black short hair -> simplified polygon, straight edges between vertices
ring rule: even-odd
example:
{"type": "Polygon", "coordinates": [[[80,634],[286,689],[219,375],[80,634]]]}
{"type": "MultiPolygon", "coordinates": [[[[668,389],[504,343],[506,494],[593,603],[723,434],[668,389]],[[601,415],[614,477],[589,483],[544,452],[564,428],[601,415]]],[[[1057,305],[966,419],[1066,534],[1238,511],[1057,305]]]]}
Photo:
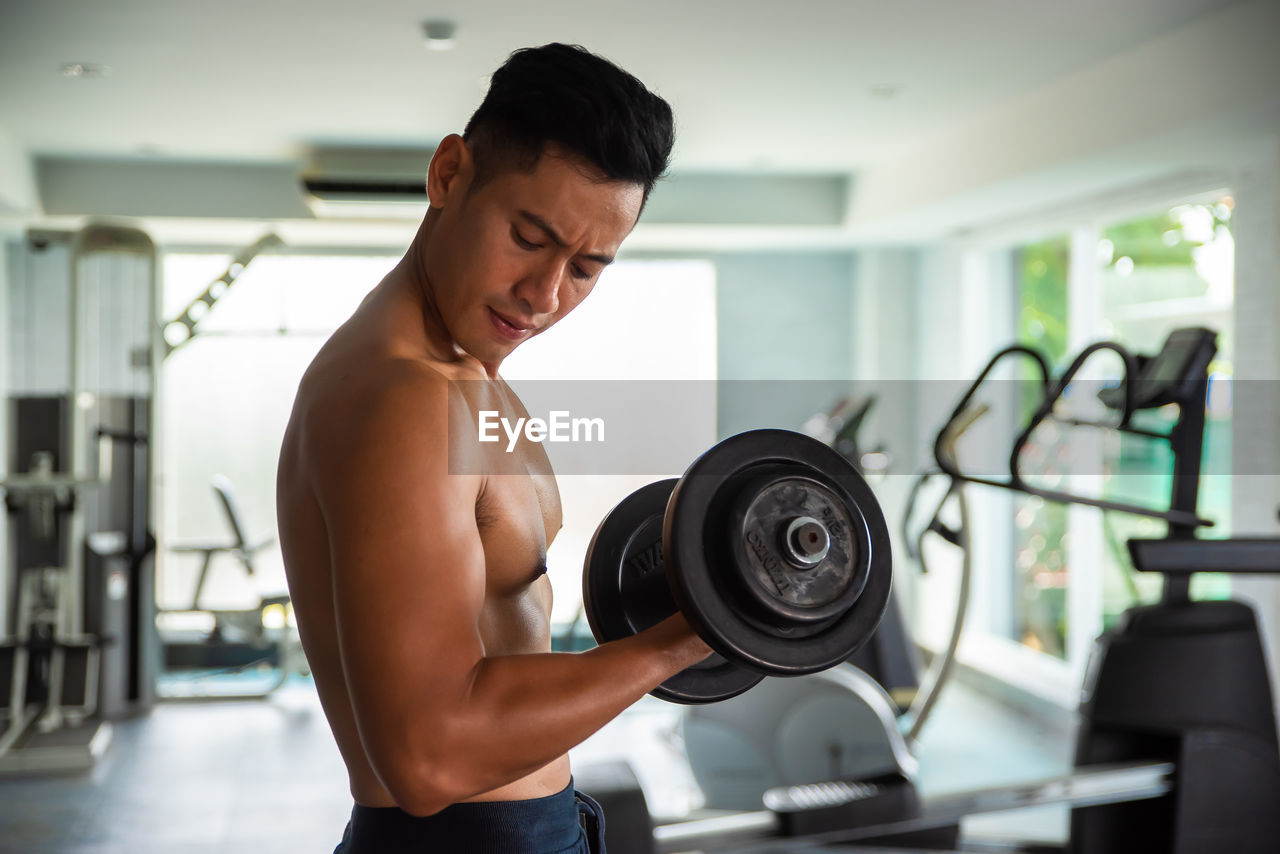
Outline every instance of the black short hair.
{"type": "Polygon", "coordinates": [[[607,178],[641,184],[646,198],[657,180],[665,173],[674,140],[673,116],[669,104],[622,68],[580,46],[555,43],[515,51],[493,75],[485,98],[467,123],[463,136],[473,151],[477,165],[472,187],[477,189],[505,168],[532,172],[549,143],[582,158],[599,169],[607,178]]]}

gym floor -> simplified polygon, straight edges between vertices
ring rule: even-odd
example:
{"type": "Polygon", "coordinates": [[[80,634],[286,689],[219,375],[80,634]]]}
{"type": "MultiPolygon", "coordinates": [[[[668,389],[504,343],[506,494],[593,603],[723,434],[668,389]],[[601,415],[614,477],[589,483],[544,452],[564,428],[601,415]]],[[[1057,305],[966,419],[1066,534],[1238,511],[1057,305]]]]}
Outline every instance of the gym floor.
{"type": "MultiPolygon", "coordinates": [[[[351,807],[344,771],[310,680],[296,678],[267,700],[161,704],[149,717],[116,723],[112,745],[94,771],[79,777],[0,781],[0,854],[207,854],[240,851],[268,854],[330,853],[339,839],[351,807]]],[[[921,742],[921,789],[924,795],[1054,775],[1069,769],[1071,740],[955,682],[946,691],[921,742]]],[[[676,735],[678,707],[648,697],[571,753],[576,764],[624,758],[636,769],[653,813],[678,818],[697,805],[698,791],[682,759],[676,735]]],[[[966,820],[966,834],[1059,843],[1066,836],[1066,810],[1042,808],[966,820]]]]}

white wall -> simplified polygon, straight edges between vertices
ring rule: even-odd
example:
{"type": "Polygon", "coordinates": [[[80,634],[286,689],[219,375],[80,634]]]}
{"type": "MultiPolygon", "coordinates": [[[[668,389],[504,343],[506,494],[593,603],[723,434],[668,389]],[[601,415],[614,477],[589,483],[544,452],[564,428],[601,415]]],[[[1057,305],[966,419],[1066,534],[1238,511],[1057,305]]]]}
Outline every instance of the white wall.
{"type": "Polygon", "coordinates": [[[891,458],[887,476],[872,484],[888,523],[893,543],[894,591],[908,626],[915,625],[917,569],[906,557],[905,545],[900,536],[900,519],[914,475],[925,460],[923,430],[917,417],[917,338],[916,307],[919,293],[920,253],[913,248],[889,247],[860,250],[855,256],[855,291],[848,325],[852,332],[852,377],[860,384],[865,383],[879,397],[863,428],[867,449],[882,443],[891,458]]]}
{"type": "Polygon", "coordinates": [[[39,208],[34,172],[30,157],[24,148],[4,130],[0,128],[0,216],[34,214],[39,208]]]}
{"type": "MultiPolygon", "coordinates": [[[[1234,314],[1236,345],[1233,445],[1233,534],[1280,536],[1280,376],[1280,140],[1276,140],[1269,155],[1245,166],[1237,184],[1233,233],[1236,244],[1236,284],[1234,314]]],[[[1271,668],[1273,691],[1280,685],[1280,577],[1236,578],[1232,589],[1255,606],[1260,617],[1271,668]]]]}
{"type": "Polygon", "coordinates": [[[15,395],[57,395],[66,393],[70,380],[68,341],[71,326],[70,305],[70,248],[68,242],[50,242],[45,249],[35,252],[23,243],[11,244],[13,259],[11,267],[12,278],[7,289],[12,324],[9,329],[10,381],[9,393],[15,395]]]}
{"type": "MultiPolygon", "coordinates": [[[[0,339],[0,481],[8,475],[9,441],[8,432],[9,412],[9,343],[11,339],[8,312],[10,273],[9,267],[11,255],[9,241],[0,238],[0,332],[4,332],[0,339]]],[[[9,573],[10,557],[7,545],[9,524],[5,513],[0,525],[0,639],[9,635],[10,578],[9,573]]],[[[0,501],[4,496],[0,490],[0,501]]]]}
{"type": "Polygon", "coordinates": [[[847,252],[743,252],[711,255],[716,268],[716,320],[718,380],[718,434],[723,437],[758,427],[797,429],[813,413],[827,409],[849,390],[853,333],[848,324],[854,289],[853,256],[847,252]]]}
{"type": "Polygon", "coordinates": [[[904,226],[946,233],[991,221],[1012,221],[1025,213],[1057,207],[1129,184],[1144,183],[1214,167],[1224,148],[1242,151],[1280,121],[1280,55],[1274,40],[1280,29],[1280,5],[1272,0],[1256,0],[1229,6],[987,110],[974,113],[943,132],[903,149],[860,174],[849,221],[860,234],[894,233],[904,226]]]}

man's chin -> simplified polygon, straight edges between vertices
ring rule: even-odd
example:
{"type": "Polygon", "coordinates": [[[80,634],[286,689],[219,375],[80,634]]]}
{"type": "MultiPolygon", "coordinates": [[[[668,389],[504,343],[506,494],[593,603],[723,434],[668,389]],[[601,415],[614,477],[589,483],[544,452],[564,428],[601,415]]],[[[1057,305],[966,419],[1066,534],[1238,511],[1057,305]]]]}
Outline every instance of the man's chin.
{"type": "Polygon", "coordinates": [[[486,341],[478,344],[474,343],[468,344],[458,344],[464,353],[487,366],[496,366],[505,360],[522,342],[513,343],[486,341]]]}

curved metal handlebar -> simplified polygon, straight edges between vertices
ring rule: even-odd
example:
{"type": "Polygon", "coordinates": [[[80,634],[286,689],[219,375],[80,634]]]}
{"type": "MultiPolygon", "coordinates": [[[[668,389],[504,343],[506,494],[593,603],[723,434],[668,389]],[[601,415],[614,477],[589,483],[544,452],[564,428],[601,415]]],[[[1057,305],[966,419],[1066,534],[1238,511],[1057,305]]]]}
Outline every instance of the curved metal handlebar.
{"type": "Polygon", "coordinates": [[[1048,389],[1038,408],[1014,443],[1011,451],[1009,463],[1011,483],[1018,487],[1027,487],[1020,473],[1018,462],[1022,452],[1036,429],[1049,416],[1071,382],[1086,362],[1096,353],[1105,350],[1111,350],[1120,356],[1124,364],[1124,374],[1121,384],[1124,396],[1124,405],[1118,427],[1127,427],[1134,411],[1136,382],[1139,369],[1136,357],[1121,345],[1114,342],[1105,341],[1095,343],[1082,350],[1063,373],[1048,389]]]}
{"type": "Polygon", "coordinates": [[[1098,499],[1063,491],[1043,489],[1027,484],[1019,471],[1018,460],[1035,429],[1052,414],[1054,407],[1083,365],[1098,351],[1110,350],[1120,355],[1124,363],[1123,406],[1118,428],[1126,429],[1135,410],[1137,380],[1139,369],[1138,358],[1116,342],[1096,342],[1082,350],[1056,381],[1052,379],[1048,363],[1041,353],[1023,345],[1008,346],[993,356],[962,397],[935,440],[934,457],[940,470],[957,481],[997,487],[1037,496],[1058,503],[1082,505],[1163,520],[1171,524],[1198,527],[1213,527],[1213,522],[1189,511],[1161,510],[1136,504],[1098,499]],[[1044,396],[1038,408],[1014,443],[1009,460],[1009,480],[1000,480],[967,475],[960,471],[953,454],[948,453],[948,439],[968,417],[972,399],[997,364],[1006,357],[1015,354],[1032,358],[1040,371],[1044,396]]]}

